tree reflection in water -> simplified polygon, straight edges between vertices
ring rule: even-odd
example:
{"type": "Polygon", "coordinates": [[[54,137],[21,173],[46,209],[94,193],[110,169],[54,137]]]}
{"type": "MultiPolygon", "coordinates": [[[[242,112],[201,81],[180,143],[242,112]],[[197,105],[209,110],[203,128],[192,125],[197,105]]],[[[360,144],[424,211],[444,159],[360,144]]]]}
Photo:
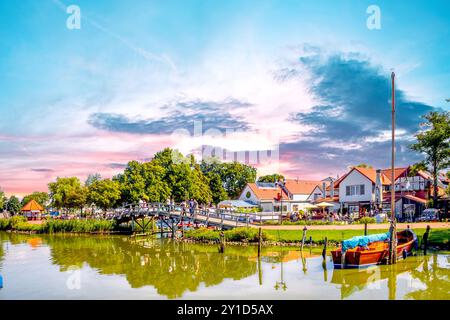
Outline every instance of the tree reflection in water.
{"type": "Polygon", "coordinates": [[[129,241],[125,238],[117,237],[105,238],[101,240],[85,237],[72,237],[68,236],[62,242],[60,237],[49,237],[44,239],[51,249],[51,255],[53,263],[59,265],[63,272],[73,265],[82,266],[85,262],[92,268],[97,269],[100,274],[110,274],[123,275],[133,289],[149,285],[155,287],[158,294],[173,298],[181,297],[185,291],[196,291],[202,282],[206,286],[217,285],[227,278],[238,280],[256,273],[257,269],[256,263],[249,260],[247,255],[236,254],[228,247],[225,254],[219,254],[215,246],[204,246],[168,241],[154,240],[149,242],[144,246],[129,241]]]}

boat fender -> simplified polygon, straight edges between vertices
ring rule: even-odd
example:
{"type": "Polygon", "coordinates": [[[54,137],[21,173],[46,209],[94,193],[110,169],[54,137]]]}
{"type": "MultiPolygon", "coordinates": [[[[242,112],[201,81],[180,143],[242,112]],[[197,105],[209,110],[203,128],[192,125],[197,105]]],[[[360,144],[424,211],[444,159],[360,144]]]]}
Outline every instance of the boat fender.
{"type": "Polygon", "coordinates": [[[407,257],[407,251],[404,249],[403,248],[402,254],[404,261],[407,257]]]}
{"type": "Polygon", "coordinates": [[[1,275],[0,276],[0,289],[3,288],[3,279],[1,275]]]}

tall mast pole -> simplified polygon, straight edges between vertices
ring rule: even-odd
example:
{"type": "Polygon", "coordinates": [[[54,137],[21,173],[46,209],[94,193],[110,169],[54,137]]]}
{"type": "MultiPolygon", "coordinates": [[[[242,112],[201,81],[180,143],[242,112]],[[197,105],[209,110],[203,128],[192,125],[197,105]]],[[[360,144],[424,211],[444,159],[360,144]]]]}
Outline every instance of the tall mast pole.
{"type": "Polygon", "coordinates": [[[392,87],[392,139],[391,177],[391,225],[390,230],[391,236],[389,250],[389,259],[391,264],[395,264],[397,260],[397,254],[396,249],[397,245],[396,230],[395,202],[395,73],[393,72],[391,73],[392,87]]]}

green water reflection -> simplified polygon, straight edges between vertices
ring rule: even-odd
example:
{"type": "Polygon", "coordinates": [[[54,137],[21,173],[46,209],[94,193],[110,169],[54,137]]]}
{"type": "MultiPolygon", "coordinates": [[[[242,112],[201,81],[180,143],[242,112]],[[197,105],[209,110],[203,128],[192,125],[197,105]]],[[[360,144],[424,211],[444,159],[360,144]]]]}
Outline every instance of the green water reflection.
{"type": "MultiPolygon", "coordinates": [[[[363,270],[334,270],[330,261],[323,263],[321,257],[311,258],[317,251],[305,250],[304,255],[296,248],[264,248],[262,259],[258,259],[256,247],[227,247],[225,254],[218,253],[217,247],[212,245],[190,244],[170,241],[150,240],[137,243],[126,237],[104,237],[96,236],[50,235],[36,236],[13,234],[0,232],[0,273],[5,265],[10,264],[8,278],[15,277],[13,261],[9,262],[9,253],[4,251],[7,244],[11,251],[14,246],[25,245],[26,250],[38,250],[49,247],[48,265],[56,265],[60,273],[65,272],[76,266],[82,267],[86,264],[96,271],[97,276],[114,275],[125,278],[131,288],[154,287],[158,295],[169,298],[181,298],[186,292],[194,292],[214,287],[224,288],[219,292],[223,298],[230,289],[230,284],[222,283],[227,279],[231,279],[235,283],[256,288],[268,298],[281,294],[280,298],[343,299],[353,298],[400,299],[449,299],[450,289],[449,254],[410,257],[394,266],[381,266],[363,270]],[[400,277],[407,281],[406,290],[404,284],[399,290],[398,285],[400,277]]],[[[108,298],[107,293],[96,298],[108,298]]],[[[44,264],[38,268],[47,268],[44,264]]]]}

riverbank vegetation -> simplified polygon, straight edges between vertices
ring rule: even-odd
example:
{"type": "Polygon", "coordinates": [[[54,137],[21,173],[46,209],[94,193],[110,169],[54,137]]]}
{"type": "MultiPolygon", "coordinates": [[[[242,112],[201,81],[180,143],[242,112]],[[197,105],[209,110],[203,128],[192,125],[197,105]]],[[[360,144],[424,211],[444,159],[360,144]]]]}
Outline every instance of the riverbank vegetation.
{"type": "MultiPolygon", "coordinates": [[[[307,230],[306,235],[306,242],[309,243],[310,236],[312,239],[312,243],[318,245],[323,244],[325,237],[327,238],[329,243],[337,245],[344,240],[355,236],[359,236],[363,235],[364,230],[358,230],[349,229],[345,230],[307,230]]],[[[303,235],[302,230],[262,230],[263,241],[282,243],[301,243],[303,235]]],[[[224,236],[227,241],[238,242],[258,242],[258,228],[237,228],[230,230],[224,231],[224,236]]],[[[220,241],[220,232],[204,228],[199,229],[193,230],[185,232],[185,238],[195,241],[220,241]]],[[[450,245],[449,241],[450,237],[450,229],[435,229],[431,231],[428,242],[430,246],[434,246],[448,249],[450,245]]],[[[414,229],[420,244],[424,233],[427,229],[421,228],[419,229],[414,229]]],[[[368,230],[368,234],[373,234],[386,232],[386,229],[377,229],[373,230],[368,230]]]]}
{"type": "Polygon", "coordinates": [[[57,233],[61,232],[74,233],[106,233],[132,230],[128,227],[119,225],[113,220],[97,220],[93,219],[73,220],[61,220],[51,219],[44,221],[40,224],[33,224],[28,222],[25,217],[15,216],[8,219],[0,219],[0,231],[17,231],[22,232],[45,233],[57,233]]]}

